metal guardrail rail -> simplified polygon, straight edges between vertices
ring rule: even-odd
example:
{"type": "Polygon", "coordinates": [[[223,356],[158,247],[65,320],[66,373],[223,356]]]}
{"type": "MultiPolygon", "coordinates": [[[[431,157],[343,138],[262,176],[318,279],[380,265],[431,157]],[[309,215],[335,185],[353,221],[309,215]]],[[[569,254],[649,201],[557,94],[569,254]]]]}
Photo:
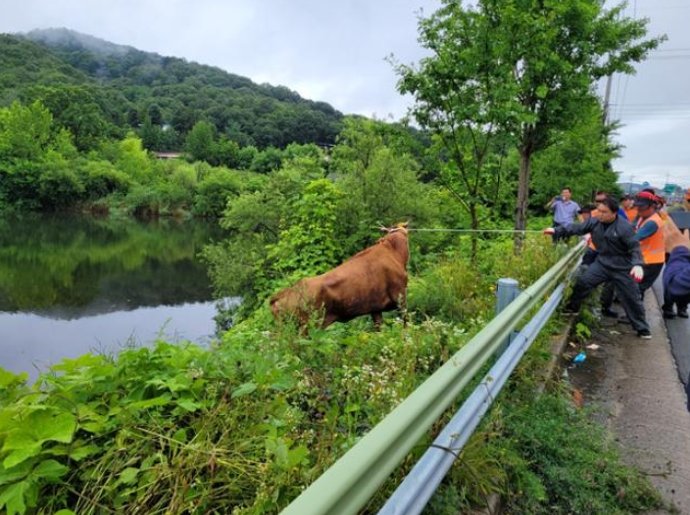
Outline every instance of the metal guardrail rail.
{"type": "Polygon", "coordinates": [[[461,391],[487,361],[505,341],[530,310],[543,298],[577,261],[585,245],[581,243],[570,251],[533,284],[526,289],[464,346],[422,384],[312,484],[283,511],[283,515],[336,515],[356,514],[366,503],[430,427],[455,400],[461,391]]]}
{"type": "Polygon", "coordinates": [[[566,284],[562,283],[554,291],[539,311],[521,331],[514,337],[505,351],[445,427],[381,509],[378,515],[415,515],[421,513],[433,495],[460,452],[475,430],[524,354],[557,307],[563,296],[566,284]]]}

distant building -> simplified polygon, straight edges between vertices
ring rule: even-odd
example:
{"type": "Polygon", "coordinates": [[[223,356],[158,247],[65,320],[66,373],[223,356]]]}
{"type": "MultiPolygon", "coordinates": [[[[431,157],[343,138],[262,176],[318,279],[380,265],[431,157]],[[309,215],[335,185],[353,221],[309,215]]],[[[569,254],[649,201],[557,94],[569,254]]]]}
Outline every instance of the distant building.
{"type": "Polygon", "coordinates": [[[152,153],[154,154],[156,158],[161,159],[176,159],[180,158],[183,154],[180,152],[160,152],[156,151],[152,153]]]}
{"type": "Polygon", "coordinates": [[[640,183],[622,182],[617,184],[624,193],[634,195],[638,193],[643,189],[649,187],[649,183],[640,183]]]}
{"type": "Polygon", "coordinates": [[[681,202],[684,197],[685,189],[679,185],[669,183],[664,186],[662,193],[669,203],[677,202],[681,202]]]}
{"type": "Polygon", "coordinates": [[[682,201],[684,194],[684,190],[682,186],[675,184],[667,184],[662,188],[656,187],[645,181],[644,183],[621,182],[618,185],[624,193],[635,195],[643,189],[652,188],[656,194],[664,197],[668,203],[670,203],[682,201]]]}

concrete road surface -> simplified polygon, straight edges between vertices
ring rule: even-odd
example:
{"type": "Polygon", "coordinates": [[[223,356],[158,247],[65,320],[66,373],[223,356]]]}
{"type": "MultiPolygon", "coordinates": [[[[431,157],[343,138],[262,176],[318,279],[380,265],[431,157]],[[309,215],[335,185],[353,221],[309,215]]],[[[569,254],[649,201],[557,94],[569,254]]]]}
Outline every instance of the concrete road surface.
{"type": "MultiPolygon", "coordinates": [[[[603,319],[601,328],[594,331],[592,342],[599,346],[595,349],[586,349],[587,359],[580,365],[567,369],[574,388],[580,390],[586,403],[595,403],[601,407],[598,415],[607,426],[621,446],[623,458],[647,475],[666,501],[673,504],[680,513],[690,515],[690,414],[686,406],[687,401],[683,385],[679,379],[659,304],[654,296],[648,293],[644,302],[652,334],[652,340],[640,340],[630,326],[610,319],[603,319]]],[[[690,339],[684,338],[685,346],[690,345],[690,339]]]]}
{"type": "MultiPolygon", "coordinates": [[[[690,319],[677,318],[664,320],[669,338],[670,345],[677,367],[679,376],[685,387],[686,395],[690,395],[690,319]]],[[[663,305],[663,285],[660,277],[655,283],[653,287],[659,305],[663,305]]],[[[688,406],[690,409],[690,399],[688,406]]]]}

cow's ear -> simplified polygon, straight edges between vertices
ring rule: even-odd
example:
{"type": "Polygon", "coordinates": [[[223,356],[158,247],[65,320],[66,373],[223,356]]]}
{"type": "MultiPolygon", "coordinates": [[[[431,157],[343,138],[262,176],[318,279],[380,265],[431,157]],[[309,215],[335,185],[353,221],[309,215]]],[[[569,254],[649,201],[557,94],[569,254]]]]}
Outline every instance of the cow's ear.
{"type": "Polygon", "coordinates": [[[401,223],[399,226],[403,228],[407,229],[409,225],[409,221],[408,221],[401,223]]]}

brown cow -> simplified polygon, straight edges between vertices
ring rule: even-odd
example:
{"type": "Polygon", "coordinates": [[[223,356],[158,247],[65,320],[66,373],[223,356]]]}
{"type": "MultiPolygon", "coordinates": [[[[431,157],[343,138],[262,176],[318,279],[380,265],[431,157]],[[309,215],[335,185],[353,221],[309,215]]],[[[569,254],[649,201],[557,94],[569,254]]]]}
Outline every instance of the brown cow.
{"type": "Polygon", "coordinates": [[[321,275],[300,280],[296,284],[277,293],[270,300],[272,313],[276,319],[282,319],[285,315],[295,317],[299,325],[304,328],[313,310],[324,310],[324,317],[320,327],[324,328],[337,321],[347,321],[362,315],[371,314],[375,327],[379,328],[382,322],[382,312],[405,307],[407,280],[406,266],[409,256],[407,229],[407,222],[391,228],[380,228],[388,233],[372,246],[358,253],[334,269],[321,275]]]}

